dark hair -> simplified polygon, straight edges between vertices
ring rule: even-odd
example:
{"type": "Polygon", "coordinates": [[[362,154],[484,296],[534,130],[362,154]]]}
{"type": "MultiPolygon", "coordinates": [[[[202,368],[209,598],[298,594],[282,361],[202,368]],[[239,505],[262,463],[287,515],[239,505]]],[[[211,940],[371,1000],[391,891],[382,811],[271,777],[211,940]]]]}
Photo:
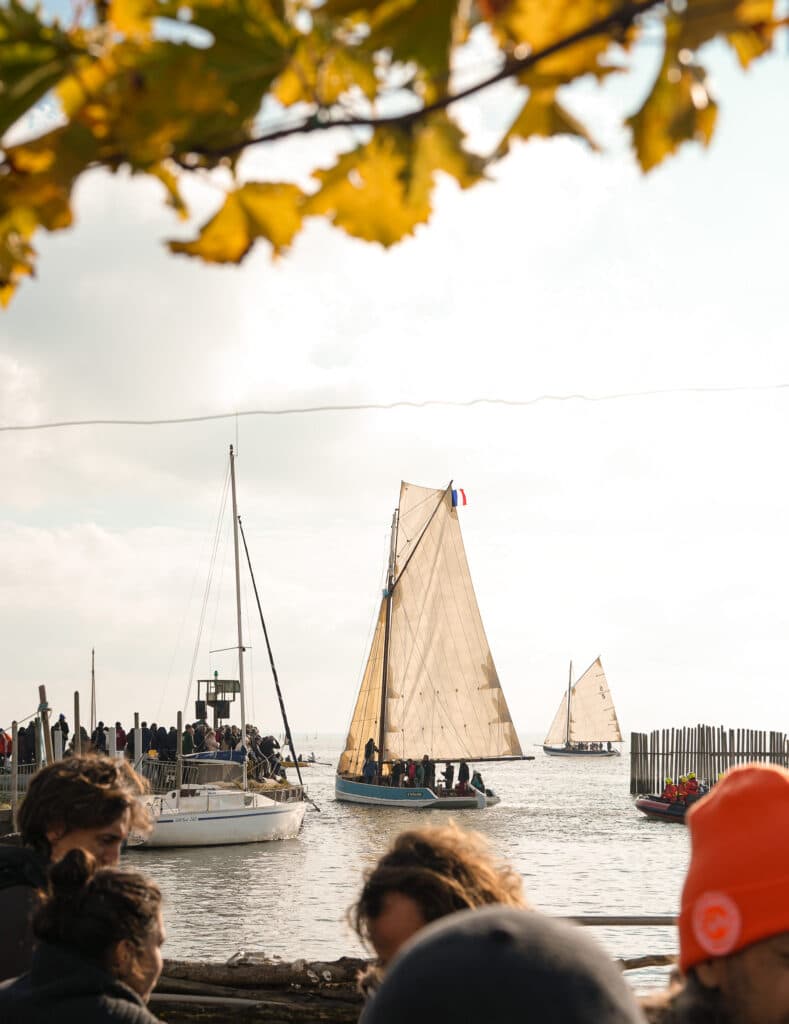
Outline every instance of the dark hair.
{"type": "Polygon", "coordinates": [[[527,905],[522,889],[521,877],[511,866],[495,858],[486,839],[477,832],[463,832],[452,823],[446,826],[406,831],[397,836],[392,846],[366,875],[361,895],[349,912],[350,922],[363,941],[369,940],[369,924],[380,916],[386,895],[391,892],[401,893],[415,900],[427,923],[457,911],[492,904],[522,907],[527,905]]]}
{"type": "Polygon", "coordinates": [[[115,821],[127,810],[131,812],[131,824],[138,829],[147,830],[150,826],[149,817],[137,798],[147,791],[147,783],[124,761],[96,755],[80,755],[66,758],[44,768],[33,776],[17,814],[17,826],[24,842],[48,858],[52,852],[47,833],[61,827],[66,834],[77,829],[102,827],[115,821]]]}
{"type": "Polygon", "coordinates": [[[82,958],[106,966],[109,955],[118,941],[127,940],[140,949],[156,923],[162,899],[159,887],[139,873],[109,868],[98,868],[95,858],[84,850],[76,849],[70,851],[50,869],[50,889],[33,918],[33,932],[38,939],[49,944],[66,947],[82,958]]]}
{"type": "Polygon", "coordinates": [[[673,982],[667,991],[651,996],[642,997],[640,1004],[650,1020],[657,1024],[719,1024],[734,1024],[727,1008],[725,998],[719,989],[708,988],[701,983],[695,971],[691,969],[685,977],[678,981],[673,982]]]}

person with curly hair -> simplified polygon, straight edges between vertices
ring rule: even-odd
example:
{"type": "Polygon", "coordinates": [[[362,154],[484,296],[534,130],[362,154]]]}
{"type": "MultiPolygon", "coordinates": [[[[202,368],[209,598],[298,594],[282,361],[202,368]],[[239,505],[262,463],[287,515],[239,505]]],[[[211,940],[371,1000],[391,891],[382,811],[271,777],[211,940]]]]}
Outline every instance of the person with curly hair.
{"type": "Polygon", "coordinates": [[[523,891],[521,877],[511,866],[494,855],[486,839],[477,832],[463,831],[452,822],[446,826],[411,830],[400,833],[392,845],[366,875],[360,896],[349,912],[350,922],[363,942],[376,952],[378,966],[362,978],[362,987],[368,989],[374,986],[388,964],[401,947],[424,926],[438,919],[459,911],[495,904],[524,908],[528,907],[523,891]]]}
{"type": "Polygon", "coordinates": [[[165,938],[161,909],[161,893],[157,885],[140,874],[101,866],[96,858],[81,849],[73,849],[50,868],[49,891],[34,914],[33,929],[37,942],[30,971],[20,978],[0,984],[0,1020],[23,1020],[28,1024],[49,1024],[53,1019],[91,1024],[120,1021],[126,1024],[156,1024],[157,1019],[144,1007],[162,971],[161,947],[165,938]]]}
{"type": "Polygon", "coordinates": [[[116,865],[119,861],[121,848],[131,828],[142,831],[150,829],[150,819],[139,798],[146,790],[146,784],[125,761],[94,755],[82,755],[56,761],[33,776],[17,814],[17,825],[22,847],[0,846],[0,920],[4,921],[0,934],[0,980],[17,976],[30,967],[33,942],[30,918],[38,900],[38,891],[46,888],[49,868],[73,849],[87,850],[102,867],[116,865]]]}

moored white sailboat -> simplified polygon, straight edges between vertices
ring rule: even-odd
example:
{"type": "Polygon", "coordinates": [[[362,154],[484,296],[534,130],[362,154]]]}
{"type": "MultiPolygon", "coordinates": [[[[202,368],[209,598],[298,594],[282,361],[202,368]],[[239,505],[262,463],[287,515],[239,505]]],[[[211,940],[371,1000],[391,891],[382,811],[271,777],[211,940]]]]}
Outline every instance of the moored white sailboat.
{"type": "Polygon", "coordinates": [[[612,745],[623,741],[610,690],[599,656],[573,685],[572,678],[572,661],[570,665],[568,689],[564,695],[544,742],[543,749],[546,754],[553,756],[618,757],[621,752],[612,745]]]}
{"type": "Polygon", "coordinates": [[[177,785],[176,789],[164,795],[147,798],[153,826],[148,836],[136,835],[131,836],[129,846],[160,847],[188,847],[253,843],[272,840],[294,838],[300,830],[306,807],[304,790],[302,786],[282,787],[271,784],[269,796],[264,792],[250,791],[247,774],[244,657],[242,630],[238,532],[239,528],[236,494],[234,452],[230,446],[230,477],[232,501],[238,655],[242,749],[242,788],[218,784],[177,785]]]}
{"type": "Polygon", "coordinates": [[[521,748],[495,668],[476,601],[462,539],[451,483],[446,489],[428,489],[403,482],[393,520],[387,581],[362,682],[335,780],[336,799],[366,805],[419,808],[483,808],[500,802],[496,793],[479,782],[458,788],[427,784],[397,785],[397,765],[427,757],[434,762],[477,762],[523,758],[521,748]],[[371,739],[379,752],[373,773],[364,752],[371,739]]]}

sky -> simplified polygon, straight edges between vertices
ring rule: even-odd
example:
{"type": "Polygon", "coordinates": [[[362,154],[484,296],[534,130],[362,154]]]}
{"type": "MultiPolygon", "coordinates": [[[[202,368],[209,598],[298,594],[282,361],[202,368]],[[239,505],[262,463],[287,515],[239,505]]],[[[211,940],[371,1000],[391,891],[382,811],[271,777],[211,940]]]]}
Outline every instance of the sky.
{"type": "MultiPolygon", "coordinates": [[[[646,178],[639,172],[616,125],[648,81],[655,57],[643,53],[634,79],[579,88],[568,99],[606,148],[601,156],[570,138],[521,144],[469,193],[442,179],[431,224],[390,252],[348,238],[318,221],[311,223],[286,256],[273,264],[262,247],[239,268],[209,267],[168,255],[161,240],[192,230],[175,222],[154,185],[93,171],[78,185],[74,229],[37,240],[40,271],[0,317],[0,425],[97,418],[168,418],[266,408],[486,398],[522,402],[557,395],[567,400],[251,417],[155,427],[92,426],[0,434],[0,727],[33,712],[42,682],[55,712],[71,712],[75,689],[87,708],[94,647],[99,718],[172,720],[194,695],[194,678],[235,675],[232,653],[209,653],[235,644],[229,515],[224,521],[201,635],[198,628],[230,444],[238,444],[239,503],[292,726],[296,732],[343,732],[350,717],[380,592],[391,518],[401,479],[440,488],[453,478],[469,495],[461,523],[482,617],[516,728],[528,735],[546,732],[565,688],[570,659],[579,672],[601,655],[624,732],[697,723],[784,729],[789,721],[786,663],[789,493],[784,452],[789,416],[789,352],[785,343],[789,64],[785,48],[743,73],[722,49],[712,53],[713,81],[722,109],[711,147],[690,146],[646,178]]],[[[251,719],[269,732],[278,728],[267,660],[251,594],[244,586],[251,719]]],[[[246,156],[242,171],[303,180],[309,166],[330,160],[333,142],[300,140],[246,156]]],[[[482,149],[512,111],[512,91],[502,87],[459,111],[482,149]]],[[[217,203],[214,189],[190,188],[197,222],[217,203]]]]}

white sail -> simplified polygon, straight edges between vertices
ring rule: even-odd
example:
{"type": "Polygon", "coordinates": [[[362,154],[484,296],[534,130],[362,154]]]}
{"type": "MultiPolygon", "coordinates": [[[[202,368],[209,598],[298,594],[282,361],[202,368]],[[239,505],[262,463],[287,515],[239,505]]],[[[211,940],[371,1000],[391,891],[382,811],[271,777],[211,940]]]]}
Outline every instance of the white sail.
{"type": "Polygon", "coordinates": [[[571,743],[590,742],[622,742],[622,736],[610,691],[600,658],[597,658],[572,687],[570,706],[569,737],[567,727],[567,693],[565,693],[544,742],[547,746],[561,746],[567,741],[571,743]]]}
{"type": "MultiPolygon", "coordinates": [[[[430,757],[455,760],[522,756],[520,744],[502,691],[482,623],[467,562],[456,509],[452,507],[451,490],[432,490],[403,482],[401,489],[390,628],[384,750],[383,759],[430,757]]],[[[356,774],[362,770],[364,743],[372,736],[378,744],[382,670],[386,603],[385,599],[339,770],[356,774]]]]}

